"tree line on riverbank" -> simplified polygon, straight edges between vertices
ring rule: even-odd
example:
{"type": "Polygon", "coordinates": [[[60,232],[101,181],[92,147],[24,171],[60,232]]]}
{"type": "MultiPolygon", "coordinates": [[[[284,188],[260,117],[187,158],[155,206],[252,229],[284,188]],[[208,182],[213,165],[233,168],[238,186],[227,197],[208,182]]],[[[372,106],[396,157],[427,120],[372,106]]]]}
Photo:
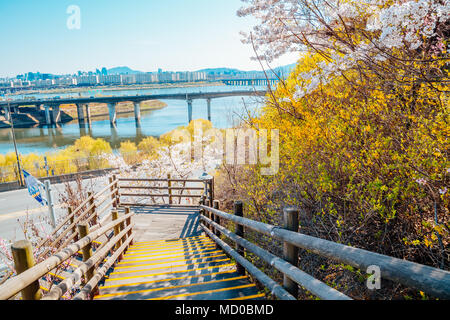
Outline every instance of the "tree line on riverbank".
{"type": "MultiPolygon", "coordinates": [[[[122,141],[118,150],[114,151],[109,142],[100,138],[95,139],[89,136],[84,136],[75,141],[73,145],[59,151],[42,154],[31,153],[24,155],[20,155],[20,160],[21,168],[27,171],[36,177],[44,177],[48,175],[57,175],[81,172],[84,171],[111,168],[122,166],[132,166],[137,167],[146,161],[150,161],[163,157],[160,155],[173,149],[180,148],[180,154],[187,153],[187,149],[191,147],[190,143],[185,144],[185,140],[194,135],[194,127],[202,127],[204,130],[213,129],[210,121],[198,119],[193,121],[187,126],[182,126],[171,131],[158,138],[150,136],[145,138],[137,144],[130,141],[122,141]]],[[[0,155],[0,182],[9,182],[18,180],[18,172],[16,154],[12,152],[5,155],[0,155]]],[[[168,167],[168,173],[174,171],[174,174],[180,174],[180,169],[175,167],[171,169],[168,167]]],[[[180,161],[176,159],[181,157],[174,154],[171,161],[174,163],[180,161]]]]}

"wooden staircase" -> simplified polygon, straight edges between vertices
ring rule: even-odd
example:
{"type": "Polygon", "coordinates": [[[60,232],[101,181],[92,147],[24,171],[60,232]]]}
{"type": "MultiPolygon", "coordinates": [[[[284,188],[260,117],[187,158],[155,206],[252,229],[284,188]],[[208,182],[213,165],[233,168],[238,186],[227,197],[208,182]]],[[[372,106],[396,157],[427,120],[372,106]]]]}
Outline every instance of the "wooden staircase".
{"type": "Polygon", "coordinates": [[[207,237],[203,236],[171,240],[162,240],[136,243],[129,248],[122,259],[109,274],[103,285],[99,286],[99,294],[93,298],[97,300],[161,300],[165,299],[186,300],[226,300],[262,299],[265,294],[259,294],[256,287],[247,276],[238,274],[235,269],[235,265],[222,250],[218,249],[215,243],[207,237]]]}

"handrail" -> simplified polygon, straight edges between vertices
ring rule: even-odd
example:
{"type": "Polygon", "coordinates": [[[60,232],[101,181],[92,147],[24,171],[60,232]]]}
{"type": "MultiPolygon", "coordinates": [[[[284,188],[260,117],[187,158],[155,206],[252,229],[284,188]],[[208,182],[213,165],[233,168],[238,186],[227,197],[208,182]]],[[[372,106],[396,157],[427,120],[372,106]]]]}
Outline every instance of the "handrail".
{"type": "Polygon", "coordinates": [[[134,212],[121,217],[107,225],[97,230],[92,232],[87,236],[81,239],[77,242],[64,249],[56,254],[41,262],[17,276],[6,281],[0,288],[0,300],[5,300],[15,295],[32,283],[38,280],[47,273],[64,262],[77,252],[91,243],[102,235],[133,216],[134,212]]]}
{"type": "Polygon", "coordinates": [[[98,197],[107,191],[113,186],[119,182],[119,180],[117,179],[115,180],[99,192],[94,196],[97,197],[98,197]]]}
{"type": "Polygon", "coordinates": [[[199,195],[185,194],[187,195],[179,194],[135,194],[127,193],[123,193],[119,195],[125,197],[169,197],[169,196],[177,198],[201,198],[202,196],[203,195],[199,195]]]}
{"type": "Polygon", "coordinates": [[[155,178],[157,179],[153,178],[123,178],[119,177],[118,180],[119,182],[123,181],[124,182],[168,182],[201,182],[203,183],[205,181],[198,179],[179,179],[155,178]]]}
{"type": "Polygon", "coordinates": [[[322,299],[331,300],[351,300],[349,297],[333,288],[330,287],[321,281],[304,272],[286,261],[261,248],[230,231],[202,215],[200,218],[201,219],[209,224],[226,236],[242,246],[252,252],[272,266],[302,286],[315,295],[322,299]]]}
{"type": "MultiPolygon", "coordinates": [[[[93,195],[92,195],[88,197],[69,215],[52,231],[51,236],[56,234],[71,218],[75,216],[75,214],[79,211],[92,199],[93,195]]],[[[36,250],[40,249],[45,243],[51,239],[51,237],[49,237],[45,239],[40,243],[36,246],[36,250]]]]}
{"type": "Polygon", "coordinates": [[[207,228],[202,225],[203,230],[227,253],[233,258],[241,265],[251,274],[257,279],[264,285],[271,290],[271,293],[281,300],[297,300],[281,286],[264,273],[228,245],[207,228]]]}
{"type": "Polygon", "coordinates": [[[106,273],[112,266],[126,249],[133,240],[134,234],[133,234],[127,238],[127,239],[115,252],[103,265],[91,279],[72,300],[86,300],[91,292],[97,285],[106,274],[106,273]]]}
{"type": "Polygon", "coordinates": [[[96,265],[100,261],[104,259],[109,252],[117,243],[125,235],[132,229],[133,225],[129,225],[122,231],[116,236],[111,239],[107,242],[108,244],[101,249],[96,251],[94,255],[89,259],[78,266],[71,276],[65,279],[60,283],[52,288],[41,300],[56,300],[60,299],[63,295],[75,285],[75,283],[81,280],[82,276],[86,274],[88,270],[96,265]]]}
{"type": "Polygon", "coordinates": [[[199,190],[201,191],[205,189],[202,187],[170,187],[164,186],[160,187],[142,186],[120,186],[120,189],[128,189],[135,190],[133,189],[140,190],[159,190],[163,189],[178,190],[199,190]]]}
{"type": "MultiPolygon", "coordinates": [[[[94,194],[86,198],[76,209],[72,211],[73,212],[69,215],[52,231],[51,236],[55,235],[60,229],[66,225],[69,220],[73,217],[82,209],[89,203],[89,201],[101,195],[107,191],[110,187],[119,182],[116,178],[116,180],[110,184],[102,190],[96,194],[94,196],[94,194]]],[[[50,236],[42,241],[37,245],[35,249],[38,250],[52,238],[50,236]]]]}
{"type": "MultiPolygon", "coordinates": [[[[114,188],[116,189],[111,190],[110,194],[106,194],[106,195],[102,197],[104,198],[99,198],[102,200],[97,200],[96,205],[98,207],[102,206],[106,201],[106,200],[111,199],[111,194],[113,194],[118,191],[118,188],[114,188]]],[[[97,195],[96,196],[97,198],[97,195]]]]}
{"type": "MultiPolygon", "coordinates": [[[[51,235],[36,246],[35,250],[38,250],[50,240],[51,240],[51,236],[55,235],[61,228],[65,226],[70,219],[71,219],[92,200],[96,198],[105,192],[109,190],[110,187],[116,184],[118,181],[117,179],[98,193],[97,194],[93,194],[85,199],[82,203],[65,218],[52,232],[51,235]]],[[[75,222],[70,224],[55,240],[53,240],[49,247],[51,247],[58,243],[69,231],[73,226],[88,214],[91,209],[97,205],[93,204],[84,210],[84,211],[76,220],[75,222]]],[[[44,257],[50,250],[48,247],[45,251],[39,255],[44,257]]],[[[100,204],[96,204],[99,206],[104,203],[100,202],[100,204]]],[[[117,187],[114,191],[118,191],[117,187]]],[[[108,197],[106,195],[105,199],[108,197]]]]}
{"type": "Polygon", "coordinates": [[[380,254],[314,237],[291,231],[272,225],[233,215],[224,212],[201,204],[200,208],[226,219],[261,233],[289,243],[300,248],[311,251],[321,256],[335,260],[352,266],[361,269],[366,269],[371,266],[377,266],[380,268],[382,277],[417,289],[439,298],[450,299],[450,272],[424,265],[380,254]]]}
{"type": "Polygon", "coordinates": [[[80,215],[75,219],[73,223],[72,223],[55,239],[48,248],[45,249],[40,255],[41,256],[45,256],[49,251],[50,253],[51,248],[64,238],[64,236],[66,236],[72,229],[74,227],[89,213],[91,209],[95,208],[95,203],[93,203],[80,215]]]}

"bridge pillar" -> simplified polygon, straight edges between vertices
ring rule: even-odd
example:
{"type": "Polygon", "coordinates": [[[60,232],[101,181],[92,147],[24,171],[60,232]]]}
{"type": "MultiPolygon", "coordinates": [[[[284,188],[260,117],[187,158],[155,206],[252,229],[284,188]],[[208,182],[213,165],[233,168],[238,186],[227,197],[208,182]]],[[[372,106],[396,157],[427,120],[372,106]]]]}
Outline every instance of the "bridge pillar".
{"type": "Polygon", "coordinates": [[[188,105],[188,122],[191,123],[192,119],[192,99],[188,99],[187,101],[188,105]]]}
{"type": "Polygon", "coordinates": [[[208,98],[207,101],[207,113],[208,121],[211,121],[211,98],[208,98]]]}
{"type": "Polygon", "coordinates": [[[85,104],[85,113],[87,122],[90,124],[91,120],[91,116],[90,111],[89,104],[85,104]]]}
{"type": "Polygon", "coordinates": [[[108,103],[109,116],[111,125],[115,126],[117,122],[116,105],[115,103],[108,103]]]}
{"type": "Polygon", "coordinates": [[[135,119],[137,123],[139,123],[141,118],[141,107],[140,102],[134,102],[134,109],[135,119]]]}
{"type": "Polygon", "coordinates": [[[54,105],[52,108],[51,116],[52,118],[52,122],[55,124],[57,124],[61,122],[61,115],[60,106],[58,105],[54,105]]]}
{"type": "Polygon", "coordinates": [[[51,125],[50,107],[49,105],[45,105],[44,107],[45,111],[45,115],[46,123],[47,125],[51,125]]]}
{"type": "Polygon", "coordinates": [[[80,133],[80,137],[86,136],[87,134],[86,127],[84,125],[80,125],[79,127],[80,133]]]}
{"type": "Polygon", "coordinates": [[[5,119],[6,121],[10,121],[11,120],[11,116],[9,110],[10,109],[6,106],[4,107],[3,108],[5,119]]]}
{"type": "Polygon", "coordinates": [[[84,124],[85,117],[84,116],[83,110],[83,106],[84,105],[80,104],[75,105],[77,106],[77,111],[78,121],[80,125],[83,124],[84,124]]]}
{"type": "Polygon", "coordinates": [[[139,138],[143,137],[142,129],[140,123],[138,122],[136,122],[136,138],[141,139],[139,138]]]}
{"type": "Polygon", "coordinates": [[[117,129],[115,122],[114,124],[111,124],[111,143],[113,146],[117,146],[115,145],[119,144],[119,137],[117,129]]]}
{"type": "Polygon", "coordinates": [[[41,110],[41,105],[40,104],[36,104],[35,107],[36,112],[40,112],[41,110]]]}

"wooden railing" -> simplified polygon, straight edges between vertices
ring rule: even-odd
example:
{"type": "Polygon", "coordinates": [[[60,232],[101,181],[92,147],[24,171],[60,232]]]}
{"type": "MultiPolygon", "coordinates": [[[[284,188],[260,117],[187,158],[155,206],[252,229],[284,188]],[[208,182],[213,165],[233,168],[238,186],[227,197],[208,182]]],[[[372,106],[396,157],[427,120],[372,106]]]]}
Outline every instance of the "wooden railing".
{"type": "Polygon", "coordinates": [[[373,266],[377,266],[381,272],[380,276],[426,293],[437,298],[450,299],[450,272],[443,270],[392,257],[302,234],[298,232],[299,224],[298,218],[299,212],[297,208],[287,208],[283,209],[284,227],[276,226],[244,218],[242,202],[235,202],[234,215],[219,210],[219,201],[214,201],[213,207],[204,205],[205,201],[202,197],[200,206],[201,212],[202,228],[213,240],[236,260],[238,264],[238,272],[245,273],[245,269],[264,285],[271,290],[274,295],[280,299],[293,299],[297,297],[299,285],[321,299],[334,300],[349,300],[349,297],[302,271],[298,267],[298,247],[307,250],[324,257],[364,270],[373,266]],[[283,258],[278,257],[245,239],[244,227],[273,238],[284,242],[283,258]],[[251,252],[282,273],[284,277],[282,287],[244,258],[244,250],[251,252]],[[219,224],[221,219],[234,222],[236,227],[234,233],[219,224]],[[233,241],[237,246],[233,249],[221,239],[221,235],[233,241]]]}
{"type": "Polygon", "coordinates": [[[134,184],[118,184],[119,196],[119,202],[122,197],[140,198],[143,200],[150,200],[151,203],[136,202],[132,203],[126,202],[120,204],[124,206],[152,206],[164,204],[167,204],[175,206],[179,205],[184,206],[190,206],[187,204],[182,204],[180,200],[185,199],[197,200],[197,202],[191,205],[198,206],[200,198],[205,194],[212,201],[214,193],[214,180],[186,179],[180,179],[172,178],[169,174],[166,179],[126,178],[119,177],[118,181],[132,183],[134,184]],[[198,186],[189,186],[188,183],[196,183],[198,186]],[[146,190],[149,192],[146,193],[142,190],[146,190]],[[178,199],[178,203],[176,203],[175,199],[178,199]],[[138,192],[132,192],[138,190],[138,192]]]}
{"type": "Polygon", "coordinates": [[[21,292],[22,299],[29,300],[58,300],[73,288],[77,288],[78,292],[72,299],[87,299],[96,293],[97,285],[113,265],[122,258],[124,252],[133,241],[134,236],[131,218],[134,214],[126,206],[124,215],[120,217],[117,209],[119,205],[118,190],[118,181],[114,176],[109,178],[109,185],[95,195],[91,193],[74,211],[69,208],[68,215],[55,229],[49,237],[38,244],[36,248],[41,250],[40,254],[36,255],[41,262],[35,265],[35,257],[32,245],[29,241],[20,241],[13,244],[11,248],[15,266],[18,275],[6,281],[0,288],[0,300],[9,299],[21,292]],[[83,259],[65,279],[56,285],[52,285],[44,296],[39,280],[44,276],[54,274],[53,272],[65,264],[76,255],[81,253],[83,259]],[[106,236],[103,242],[96,241],[102,236],[106,236]],[[95,245],[97,250],[92,251],[95,245]]]}
{"type": "MultiPolygon", "coordinates": [[[[41,299],[52,300],[59,299],[85,276],[86,283],[74,299],[87,299],[91,293],[95,293],[97,285],[105,275],[107,270],[113,265],[133,241],[133,237],[131,219],[134,213],[127,213],[120,218],[116,213],[116,219],[102,227],[98,227],[93,231],[89,231],[88,222],[77,225],[81,239],[75,243],[67,247],[45,260],[34,266],[31,244],[27,241],[19,241],[12,246],[12,251],[15,258],[15,266],[20,274],[8,280],[0,288],[0,300],[8,299],[22,291],[22,299],[31,300],[37,300],[41,299]],[[83,262],[76,268],[72,274],[57,285],[52,287],[48,293],[43,296],[39,281],[45,275],[62,264],[80,251],[81,249],[83,253],[83,262]],[[93,254],[92,249],[93,242],[111,230],[114,230],[114,236],[103,244],[93,254]],[[103,262],[102,267],[94,273],[94,269],[103,262]],[[110,256],[104,263],[104,260],[111,252],[110,256]]],[[[112,210],[113,214],[117,211],[112,210]]]]}
{"type": "Polygon", "coordinates": [[[74,240],[77,240],[78,234],[76,227],[80,222],[85,222],[92,226],[98,225],[97,227],[101,226],[111,217],[111,213],[102,216],[106,211],[112,207],[118,207],[119,203],[118,194],[118,181],[115,176],[109,177],[109,185],[104,188],[98,193],[88,193],[88,197],[75,209],[69,207],[67,216],[56,227],[48,237],[42,241],[36,246],[35,250],[39,252],[38,259],[42,259],[48,256],[49,253],[56,252],[61,248],[65,248],[68,244],[74,240]],[[101,216],[101,222],[97,222],[101,216]]]}

